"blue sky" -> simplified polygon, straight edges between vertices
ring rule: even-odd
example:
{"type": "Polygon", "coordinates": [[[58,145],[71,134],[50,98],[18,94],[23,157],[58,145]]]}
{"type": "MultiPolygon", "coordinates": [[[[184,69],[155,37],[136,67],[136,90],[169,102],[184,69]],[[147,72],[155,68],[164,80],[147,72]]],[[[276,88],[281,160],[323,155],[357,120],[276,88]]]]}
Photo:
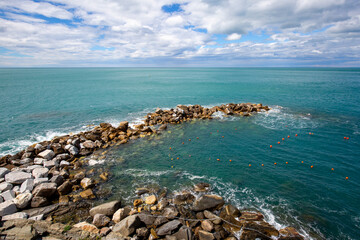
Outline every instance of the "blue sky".
{"type": "Polygon", "coordinates": [[[134,1],[100,0],[89,1],[81,0],[50,0],[46,1],[20,0],[0,1],[0,67],[76,67],[107,66],[112,67],[147,66],[151,67],[196,66],[215,67],[219,66],[238,67],[259,67],[263,66],[296,67],[332,66],[337,67],[360,67],[360,1],[356,0],[227,0],[220,1],[206,0],[182,1],[160,0],[134,1]]]}

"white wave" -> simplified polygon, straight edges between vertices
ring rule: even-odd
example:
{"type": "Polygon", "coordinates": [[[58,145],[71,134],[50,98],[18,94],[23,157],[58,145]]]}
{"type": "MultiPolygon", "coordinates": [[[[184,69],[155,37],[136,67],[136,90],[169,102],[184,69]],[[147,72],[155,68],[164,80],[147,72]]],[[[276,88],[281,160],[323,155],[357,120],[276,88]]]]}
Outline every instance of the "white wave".
{"type": "Polygon", "coordinates": [[[313,128],[317,128],[319,124],[312,119],[310,113],[306,114],[297,114],[297,115],[287,112],[287,109],[280,106],[273,106],[272,109],[266,112],[260,112],[256,115],[254,119],[254,123],[263,127],[270,129],[283,129],[287,128],[296,129],[313,128]]]}
{"type": "Polygon", "coordinates": [[[128,169],[121,172],[122,174],[129,175],[135,177],[147,177],[152,176],[150,177],[156,176],[160,176],[165,175],[172,172],[175,172],[171,170],[159,171],[154,171],[139,169],[128,169]]]}

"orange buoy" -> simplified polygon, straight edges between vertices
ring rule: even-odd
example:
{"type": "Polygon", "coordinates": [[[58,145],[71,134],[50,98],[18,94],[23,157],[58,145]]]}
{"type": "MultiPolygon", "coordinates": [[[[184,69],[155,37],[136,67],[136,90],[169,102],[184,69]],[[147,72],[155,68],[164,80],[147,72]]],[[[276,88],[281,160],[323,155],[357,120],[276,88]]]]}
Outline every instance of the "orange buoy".
{"type": "Polygon", "coordinates": [[[280,144],[280,141],[278,141],[278,144],[280,144]]]}
{"type": "Polygon", "coordinates": [[[173,148],[169,147],[170,150],[173,148]]]}
{"type": "Polygon", "coordinates": [[[270,148],[272,148],[272,145],[270,145],[270,148]]]}
{"type": "Polygon", "coordinates": [[[344,139],[347,139],[347,137],[344,137],[344,139]]]}
{"type": "Polygon", "coordinates": [[[313,133],[309,132],[309,136],[310,135],[313,133]]]}
{"type": "Polygon", "coordinates": [[[347,137],[347,140],[349,140],[349,137],[347,137]]]}
{"type": "Polygon", "coordinates": [[[346,177],[345,179],[348,180],[350,178],[346,177]]]}
{"type": "Polygon", "coordinates": [[[224,136],[221,137],[224,138],[224,136]]]}
{"type": "Polygon", "coordinates": [[[184,144],[184,142],[181,143],[184,144]]]}
{"type": "Polygon", "coordinates": [[[264,166],[264,164],[261,164],[261,166],[264,166]]]}
{"type": "Polygon", "coordinates": [[[199,139],[199,137],[196,138],[199,139]]]}
{"type": "Polygon", "coordinates": [[[290,138],[290,135],[286,136],[289,138],[290,138]]]}
{"type": "Polygon", "coordinates": [[[288,164],[288,162],[285,163],[288,164]]]}
{"type": "Polygon", "coordinates": [[[275,165],[277,165],[276,161],[274,164],[275,165]]]}
{"type": "Polygon", "coordinates": [[[313,168],[313,165],[311,165],[311,168],[313,168]]]}
{"type": "Polygon", "coordinates": [[[334,171],[334,168],[331,168],[332,171],[334,171]]]}
{"type": "Polygon", "coordinates": [[[177,160],[179,160],[179,157],[177,157],[177,160]]]}
{"type": "Polygon", "coordinates": [[[304,161],[301,161],[301,163],[304,163],[304,161]]]}
{"type": "Polygon", "coordinates": [[[231,158],[229,161],[230,162],[232,162],[231,158]]]}
{"type": "Polygon", "coordinates": [[[217,161],[220,161],[220,159],[217,159],[217,161]]]}
{"type": "Polygon", "coordinates": [[[249,164],[249,167],[251,167],[251,164],[249,164]]]}
{"type": "Polygon", "coordinates": [[[191,141],[191,139],[188,140],[191,141]]]}
{"type": "Polygon", "coordinates": [[[283,142],[285,139],[286,138],[282,138],[283,142]]]}
{"type": "Polygon", "coordinates": [[[296,138],[298,135],[299,134],[295,134],[296,138]]]}

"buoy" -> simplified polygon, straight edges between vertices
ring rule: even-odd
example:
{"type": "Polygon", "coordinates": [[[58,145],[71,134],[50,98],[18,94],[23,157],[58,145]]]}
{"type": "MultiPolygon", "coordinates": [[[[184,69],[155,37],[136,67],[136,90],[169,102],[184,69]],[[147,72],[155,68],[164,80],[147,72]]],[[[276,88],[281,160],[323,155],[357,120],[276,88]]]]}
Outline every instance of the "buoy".
{"type": "Polygon", "coordinates": [[[224,136],[221,137],[224,138],[224,136]]]}
{"type": "Polygon", "coordinates": [[[289,138],[290,138],[290,135],[286,136],[289,138]]]}
{"type": "Polygon", "coordinates": [[[270,145],[270,148],[272,148],[272,145],[270,145]]]}
{"type": "Polygon", "coordinates": [[[334,168],[331,168],[332,171],[334,171],[334,168]]]}
{"type": "Polygon", "coordinates": [[[280,141],[277,143],[280,144],[280,141]]]}
{"type": "Polygon", "coordinates": [[[170,167],[173,168],[173,166],[170,167]]]}
{"type": "Polygon", "coordinates": [[[249,167],[251,167],[251,164],[249,164],[249,167]]]}
{"type": "Polygon", "coordinates": [[[173,148],[170,147],[169,149],[171,150],[173,148]]]}
{"type": "Polygon", "coordinates": [[[288,162],[285,163],[288,164],[288,162]]]}
{"type": "Polygon", "coordinates": [[[217,159],[217,161],[220,161],[220,159],[217,159]]]}
{"type": "Polygon", "coordinates": [[[282,138],[283,142],[285,139],[286,138],[282,138]]]}
{"type": "Polygon", "coordinates": [[[261,166],[264,166],[264,164],[261,164],[261,166]]]}
{"type": "Polygon", "coordinates": [[[177,160],[179,160],[179,157],[177,157],[177,160]]]}
{"type": "Polygon", "coordinates": [[[275,165],[277,165],[276,161],[274,164],[275,165]]]}
{"type": "Polygon", "coordinates": [[[173,160],[173,158],[170,159],[173,160]]]}
{"type": "Polygon", "coordinates": [[[184,144],[184,142],[181,143],[184,144]]]}
{"type": "Polygon", "coordinates": [[[188,140],[191,141],[191,139],[188,140]]]}
{"type": "Polygon", "coordinates": [[[229,161],[230,162],[232,162],[231,158],[229,161]]]}
{"type": "Polygon", "coordinates": [[[219,130],[216,131],[219,132],[219,130]]]}
{"type": "Polygon", "coordinates": [[[344,137],[344,139],[347,139],[347,137],[344,137]]]}
{"type": "Polygon", "coordinates": [[[313,168],[313,165],[311,165],[311,168],[313,168]]]}
{"type": "Polygon", "coordinates": [[[347,137],[347,140],[349,140],[349,137],[347,137]]]}
{"type": "Polygon", "coordinates": [[[188,156],[191,157],[191,155],[188,156]]]}
{"type": "Polygon", "coordinates": [[[347,180],[348,180],[348,177],[344,178],[347,180]]]}
{"type": "Polygon", "coordinates": [[[199,139],[199,137],[196,138],[199,139]]]}
{"type": "Polygon", "coordinates": [[[295,134],[296,138],[298,135],[299,134],[295,134]]]}
{"type": "Polygon", "coordinates": [[[309,135],[311,135],[311,132],[309,132],[309,135]]]}
{"type": "Polygon", "coordinates": [[[304,163],[304,161],[301,161],[301,163],[304,163]]]}

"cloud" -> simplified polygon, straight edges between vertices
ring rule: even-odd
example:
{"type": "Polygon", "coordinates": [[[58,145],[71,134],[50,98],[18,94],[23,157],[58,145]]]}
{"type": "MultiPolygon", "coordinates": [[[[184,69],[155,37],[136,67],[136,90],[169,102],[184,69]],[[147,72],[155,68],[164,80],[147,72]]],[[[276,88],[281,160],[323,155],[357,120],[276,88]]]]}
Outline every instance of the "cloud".
{"type": "Polygon", "coordinates": [[[20,54],[16,56],[0,56],[0,66],[43,66],[54,65],[59,66],[90,65],[116,65],[120,63],[137,64],[152,64],[156,66],[189,64],[210,65],[228,64],[232,66],[239,64],[254,64],[265,65],[266,59],[271,63],[304,65],[308,66],[326,64],[329,59],[343,59],[341,65],[358,64],[356,57],[360,56],[359,38],[360,12],[360,2],[356,0],[320,0],[316,1],[306,0],[226,0],[222,1],[208,0],[179,1],[165,0],[136,0],[129,2],[110,0],[87,1],[83,0],[49,0],[45,1],[14,0],[0,2],[0,46],[20,54]],[[20,56],[32,56],[31,60],[20,56]]]}

